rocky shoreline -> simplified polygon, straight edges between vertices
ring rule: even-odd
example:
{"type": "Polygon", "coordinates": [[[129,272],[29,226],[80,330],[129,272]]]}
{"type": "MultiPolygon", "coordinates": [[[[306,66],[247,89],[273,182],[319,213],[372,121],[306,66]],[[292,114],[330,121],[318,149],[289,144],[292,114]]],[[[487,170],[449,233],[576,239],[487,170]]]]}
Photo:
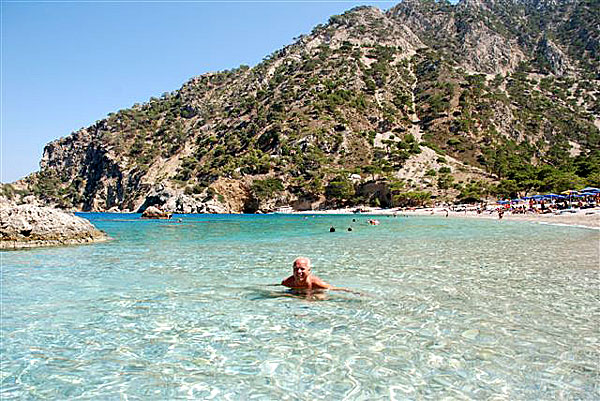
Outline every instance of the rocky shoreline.
{"type": "Polygon", "coordinates": [[[41,207],[29,205],[1,205],[0,210],[0,249],[5,250],[50,246],[82,244],[104,241],[108,239],[107,235],[93,226],[90,222],[82,218],[63,211],[47,207],[41,207]]]}
{"type": "MultiPolygon", "coordinates": [[[[12,250],[39,247],[85,244],[103,241],[109,239],[107,235],[93,226],[89,221],[68,212],[48,207],[42,207],[30,205],[18,205],[3,203],[0,207],[0,250],[12,250]]],[[[570,225],[595,229],[600,229],[600,207],[588,210],[574,210],[569,213],[542,215],[535,214],[517,215],[506,214],[503,220],[517,220],[560,225],[570,225]]],[[[498,219],[498,216],[487,212],[479,214],[471,210],[455,211],[439,208],[425,208],[409,210],[405,209],[391,209],[365,208],[364,213],[378,215],[397,215],[444,216],[454,218],[488,218],[498,219]]],[[[332,209],[330,210],[291,212],[295,214],[352,214],[352,209],[332,209]]]]}

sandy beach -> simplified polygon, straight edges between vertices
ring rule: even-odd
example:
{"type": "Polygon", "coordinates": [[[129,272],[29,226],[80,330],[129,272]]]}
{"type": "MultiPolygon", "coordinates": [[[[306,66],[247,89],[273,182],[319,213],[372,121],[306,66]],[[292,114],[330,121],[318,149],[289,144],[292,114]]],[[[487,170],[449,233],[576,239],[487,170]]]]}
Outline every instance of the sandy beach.
{"type": "MultiPolygon", "coordinates": [[[[530,213],[520,214],[504,213],[502,221],[526,221],[544,224],[565,225],[569,225],[583,227],[600,230],[600,207],[586,209],[572,209],[556,213],[544,214],[530,213]]],[[[475,210],[468,210],[453,211],[449,209],[441,207],[435,207],[433,208],[422,208],[408,209],[394,208],[390,209],[372,208],[368,208],[361,214],[378,215],[382,215],[429,216],[445,217],[448,212],[448,218],[468,218],[491,219],[499,220],[497,212],[486,211],[480,214],[475,210]]],[[[347,209],[340,209],[320,211],[300,212],[310,214],[352,214],[356,208],[349,208],[347,209]]]]}

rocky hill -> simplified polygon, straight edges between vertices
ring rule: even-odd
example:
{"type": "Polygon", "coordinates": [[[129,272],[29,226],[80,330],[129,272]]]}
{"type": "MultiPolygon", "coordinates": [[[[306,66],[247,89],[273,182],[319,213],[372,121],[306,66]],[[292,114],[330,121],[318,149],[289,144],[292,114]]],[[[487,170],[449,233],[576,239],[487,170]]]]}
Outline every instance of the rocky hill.
{"type": "Polygon", "coordinates": [[[406,0],[385,12],[373,7],[359,7],[337,16],[250,68],[246,66],[193,78],[178,90],[112,114],[89,127],[46,145],[39,172],[2,189],[5,196],[35,199],[43,203],[84,210],[142,210],[153,204],[175,212],[252,212],[273,210],[276,206],[291,205],[298,209],[365,204],[389,206],[424,202],[432,197],[439,201],[468,200],[492,194],[513,196],[533,191],[558,191],[584,185],[600,185],[600,3],[595,0],[461,0],[457,5],[435,0],[406,0]]]}

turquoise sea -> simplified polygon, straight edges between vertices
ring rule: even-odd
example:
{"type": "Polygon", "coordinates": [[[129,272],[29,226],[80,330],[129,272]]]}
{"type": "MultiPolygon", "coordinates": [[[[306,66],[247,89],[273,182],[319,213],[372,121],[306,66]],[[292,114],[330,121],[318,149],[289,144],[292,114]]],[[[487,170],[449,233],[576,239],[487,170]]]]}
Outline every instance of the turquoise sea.
{"type": "Polygon", "coordinates": [[[509,221],[423,217],[377,217],[382,225],[368,226],[364,215],[176,215],[172,221],[143,220],[131,214],[82,214],[112,237],[112,241],[90,245],[1,252],[1,399],[36,400],[319,400],[599,400],[600,392],[600,230],[509,221]],[[331,284],[361,291],[362,295],[333,291],[322,297],[299,297],[275,285],[290,274],[292,261],[299,255],[311,257],[315,274],[331,284]]]}

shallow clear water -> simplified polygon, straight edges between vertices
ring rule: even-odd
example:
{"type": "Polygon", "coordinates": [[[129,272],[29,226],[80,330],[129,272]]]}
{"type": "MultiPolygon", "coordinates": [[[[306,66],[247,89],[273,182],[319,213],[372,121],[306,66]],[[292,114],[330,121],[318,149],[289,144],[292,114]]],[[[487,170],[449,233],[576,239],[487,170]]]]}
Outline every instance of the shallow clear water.
{"type": "Polygon", "coordinates": [[[263,399],[436,400],[443,399],[512,400],[569,399],[594,400],[600,399],[600,294],[599,257],[600,231],[508,221],[404,217],[379,217],[381,226],[366,226],[366,216],[311,216],[285,215],[251,216],[182,215],[183,221],[143,221],[134,215],[85,214],[95,225],[109,233],[113,241],[92,245],[2,252],[1,399],[100,399],[104,400],[193,399],[263,399]],[[332,291],[322,299],[296,297],[273,285],[290,274],[293,258],[302,255],[312,257],[314,273],[329,283],[363,292],[363,296],[332,291]],[[339,230],[330,234],[330,224],[339,230]]]}

